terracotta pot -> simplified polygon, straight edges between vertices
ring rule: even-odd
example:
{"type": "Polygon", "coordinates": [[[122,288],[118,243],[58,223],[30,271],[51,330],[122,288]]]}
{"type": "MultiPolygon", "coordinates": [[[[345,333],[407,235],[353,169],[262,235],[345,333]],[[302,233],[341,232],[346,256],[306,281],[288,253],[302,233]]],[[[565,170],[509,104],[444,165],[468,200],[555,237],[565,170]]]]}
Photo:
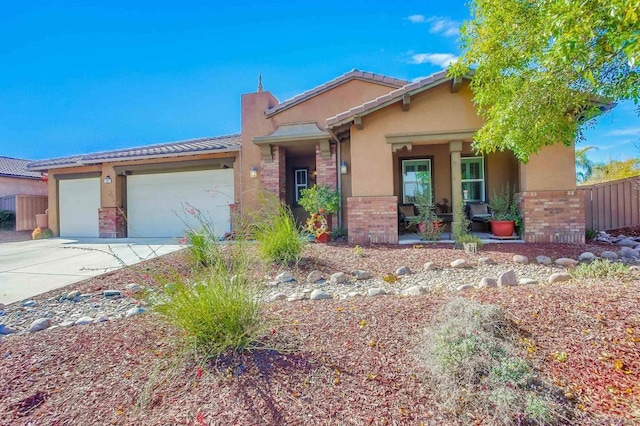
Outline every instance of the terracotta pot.
{"type": "Polygon", "coordinates": [[[491,231],[494,236],[501,237],[508,237],[512,236],[515,230],[515,222],[506,220],[505,221],[491,220],[490,223],[491,227],[491,231]]]}
{"type": "Polygon", "coordinates": [[[36,214],[35,216],[36,222],[36,226],[39,228],[48,228],[48,215],[46,214],[36,214]]]}
{"type": "Polygon", "coordinates": [[[330,234],[324,233],[317,236],[316,237],[316,241],[319,243],[328,243],[330,239],[330,234]]]}

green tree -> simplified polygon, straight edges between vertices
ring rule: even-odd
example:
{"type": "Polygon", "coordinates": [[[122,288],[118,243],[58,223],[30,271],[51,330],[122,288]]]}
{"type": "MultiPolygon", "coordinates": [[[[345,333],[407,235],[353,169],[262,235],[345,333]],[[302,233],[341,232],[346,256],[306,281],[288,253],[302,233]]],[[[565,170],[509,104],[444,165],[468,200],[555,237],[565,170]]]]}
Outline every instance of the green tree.
{"type": "Polygon", "coordinates": [[[598,148],[594,146],[588,146],[578,149],[576,149],[575,153],[576,163],[576,167],[578,170],[576,174],[578,184],[579,183],[583,183],[591,178],[593,172],[593,168],[595,163],[587,157],[587,153],[591,150],[598,148]]]}
{"type": "Polygon", "coordinates": [[[640,0],[473,0],[471,4],[472,19],[464,24],[462,30],[463,54],[458,62],[452,66],[451,75],[458,76],[468,73],[471,67],[476,68],[472,84],[474,101],[486,123],[476,136],[474,146],[478,151],[486,153],[498,150],[511,150],[522,161],[526,162],[531,154],[537,153],[544,146],[559,143],[567,145],[582,139],[582,128],[611,101],[632,99],[637,103],[640,97],[640,0]]]}
{"type": "Polygon", "coordinates": [[[613,160],[603,163],[597,163],[593,165],[593,172],[589,179],[583,183],[591,184],[633,177],[640,175],[640,159],[636,158],[621,161],[613,160]]]}

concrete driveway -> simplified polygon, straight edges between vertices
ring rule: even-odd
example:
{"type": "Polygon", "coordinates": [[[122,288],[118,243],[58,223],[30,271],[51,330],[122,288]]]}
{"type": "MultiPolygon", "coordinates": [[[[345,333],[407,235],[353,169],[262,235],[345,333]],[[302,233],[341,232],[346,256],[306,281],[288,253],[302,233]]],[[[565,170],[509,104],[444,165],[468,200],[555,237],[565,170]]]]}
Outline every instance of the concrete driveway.
{"type": "Polygon", "coordinates": [[[181,249],[185,246],[179,244],[177,239],[146,238],[142,239],[69,239],[58,238],[54,239],[1,243],[0,248],[0,302],[7,304],[21,300],[92,277],[181,249]]]}

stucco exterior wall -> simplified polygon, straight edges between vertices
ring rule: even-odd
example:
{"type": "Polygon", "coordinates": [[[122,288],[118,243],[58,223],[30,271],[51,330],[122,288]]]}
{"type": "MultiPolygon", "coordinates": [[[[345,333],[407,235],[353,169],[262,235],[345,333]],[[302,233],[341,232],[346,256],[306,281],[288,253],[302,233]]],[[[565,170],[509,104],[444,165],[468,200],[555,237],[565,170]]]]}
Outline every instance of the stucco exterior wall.
{"type": "Polygon", "coordinates": [[[543,147],[538,154],[530,156],[529,163],[520,163],[520,175],[521,191],[575,190],[576,186],[575,161],[575,150],[573,145],[568,147],[561,144],[543,147]]]}
{"type": "Polygon", "coordinates": [[[0,197],[11,195],[47,195],[47,184],[38,179],[20,178],[0,176],[0,197]]]}

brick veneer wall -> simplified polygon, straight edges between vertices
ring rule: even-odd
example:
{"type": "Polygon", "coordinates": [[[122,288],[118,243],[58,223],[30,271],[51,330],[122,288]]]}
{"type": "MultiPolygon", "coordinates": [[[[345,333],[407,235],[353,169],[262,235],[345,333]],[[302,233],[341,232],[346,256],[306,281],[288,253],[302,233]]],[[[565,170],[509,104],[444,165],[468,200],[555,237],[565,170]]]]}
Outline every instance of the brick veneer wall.
{"type": "Polygon", "coordinates": [[[122,209],[117,207],[103,207],[99,209],[99,238],[125,238],[127,235],[127,229],[126,218],[122,209]]]}
{"type": "Polygon", "coordinates": [[[316,152],[315,156],[316,162],[316,181],[318,185],[325,184],[334,189],[337,188],[337,174],[336,151],[337,146],[334,144],[330,144],[330,158],[326,159],[322,158],[320,148],[320,144],[316,144],[316,152]]]}
{"type": "Polygon", "coordinates": [[[398,244],[398,227],[397,196],[378,196],[376,197],[349,197],[347,200],[348,222],[348,239],[350,244],[362,244],[379,243],[398,244]]]}
{"type": "Polygon", "coordinates": [[[284,147],[274,146],[272,148],[272,162],[265,162],[263,157],[261,164],[260,176],[261,182],[265,189],[277,195],[282,200],[284,200],[286,196],[286,150],[284,147]]]}
{"type": "Polygon", "coordinates": [[[580,190],[571,191],[545,191],[525,192],[517,194],[518,206],[523,215],[524,231],[524,241],[531,242],[578,243],[585,244],[585,219],[584,200],[580,190]]]}

